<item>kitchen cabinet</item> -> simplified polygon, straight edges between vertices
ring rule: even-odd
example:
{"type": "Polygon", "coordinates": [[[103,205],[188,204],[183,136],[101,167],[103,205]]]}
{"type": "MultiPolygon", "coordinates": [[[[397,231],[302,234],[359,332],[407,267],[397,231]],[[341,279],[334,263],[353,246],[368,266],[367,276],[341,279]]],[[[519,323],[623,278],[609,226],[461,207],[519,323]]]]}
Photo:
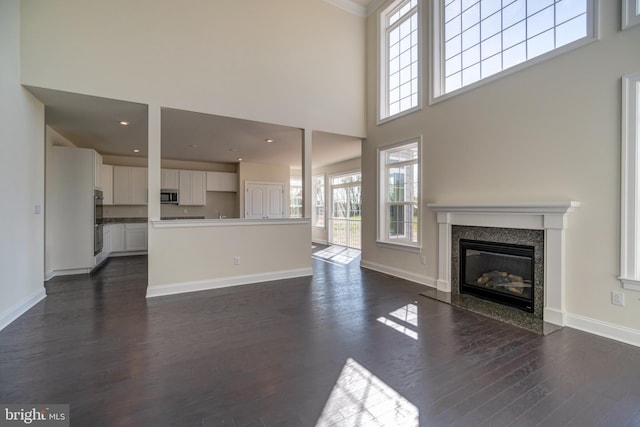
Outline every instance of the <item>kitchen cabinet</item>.
{"type": "Polygon", "coordinates": [[[247,182],[245,194],[245,218],[259,219],[278,218],[284,217],[284,191],[285,185],[282,183],[263,183],[247,182]]]}
{"type": "Polygon", "coordinates": [[[111,239],[111,252],[121,252],[125,250],[125,224],[110,224],[109,226],[111,231],[110,235],[111,239]]]}
{"type": "Polygon", "coordinates": [[[53,146],[47,159],[47,178],[45,228],[45,238],[47,242],[46,256],[49,261],[47,274],[51,276],[69,274],[88,273],[94,266],[94,241],[95,227],[94,212],[95,200],[94,195],[96,171],[96,151],[89,149],[53,146]]]}
{"type": "Polygon", "coordinates": [[[94,189],[102,189],[102,170],[103,160],[101,155],[96,152],[92,150],[93,151],[94,171],[94,189]]]}
{"type": "Polygon", "coordinates": [[[147,168],[137,167],[113,166],[113,205],[147,205],[147,168]]]}
{"type": "Polygon", "coordinates": [[[206,191],[236,192],[238,191],[238,173],[218,172],[206,172],[206,191]]]}
{"type": "Polygon", "coordinates": [[[179,189],[179,170],[175,169],[161,169],[161,189],[168,189],[175,190],[179,189]]]}
{"type": "Polygon", "coordinates": [[[206,206],[206,172],[202,171],[195,171],[179,170],[179,205],[196,206],[206,206]]]}
{"type": "Polygon", "coordinates": [[[147,251],[147,223],[132,223],[130,224],[125,224],[125,251],[147,251]]]}
{"type": "Polygon", "coordinates": [[[147,251],[148,246],[147,243],[147,223],[120,223],[118,224],[110,224],[110,251],[113,256],[126,256],[128,251],[138,253],[143,251],[147,251]]]}
{"type": "Polygon", "coordinates": [[[103,194],[103,205],[113,205],[113,166],[104,164],[101,167],[101,182],[103,194]]]}

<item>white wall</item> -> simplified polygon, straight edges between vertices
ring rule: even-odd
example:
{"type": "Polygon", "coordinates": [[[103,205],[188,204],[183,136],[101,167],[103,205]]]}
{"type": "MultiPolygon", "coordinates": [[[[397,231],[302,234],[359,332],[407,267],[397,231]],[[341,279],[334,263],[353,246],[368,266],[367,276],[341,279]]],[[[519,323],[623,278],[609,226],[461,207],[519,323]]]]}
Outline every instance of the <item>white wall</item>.
{"type": "Polygon", "coordinates": [[[11,209],[4,209],[0,223],[0,266],[3,276],[0,282],[0,330],[38,301],[44,297],[43,275],[44,261],[44,107],[20,86],[20,0],[3,0],[0,4],[0,192],[6,200],[11,200],[11,209]],[[34,205],[41,205],[41,214],[34,214],[34,205]]]}
{"type": "Polygon", "coordinates": [[[640,294],[626,290],[626,308],[610,304],[610,291],[622,288],[616,278],[619,273],[619,232],[621,75],[640,70],[640,27],[620,32],[620,1],[600,1],[601,40],[432,106],[426,106],[418,112],[376,127],[376,14],[368,18],[367,62],[368,130],[362,158],[365,181],[363,216],[364,220],[363,259],[427,278],[435,278],[437,265],[437,226],[434,213],[426,209],[423,213],[423,253],[427,258],[427,265],[420,264],[420,255],[376,246],[376,148],[422,134],[424,142],[422,206],[430,202],[491,202],[576,200],[583,204],[570,219],[567,234],[567,311],[575,319],[583,317],[592,325],[603,322],[640,331],[640,294]]]}
{"type": "Polygon", "coordinates": [[[157,295],[194,290],[199,290],[244,283],[267,280],[271,278],[294,277],[311,274],[311,247],[309,239],[310,231],[308,221],[301,220],[296,224],[280,225],[276,219],[271,224],[255,225],[238,225],[182,228],[153,228],[152,238],[154,246],[162,249],[151,254],[155,268],[150,269],[148,295],[157,295]],[[236,256],[240,257],[239,265],[233,264],[236,256]]]}
{"type": "Polygon", "coordinates": [[[364,112],[364,64],[365,20],[320,0],[246,0],[242,1],[158,0],[33,0],[22,2],[22,82],[29,85],[194,111],[350,135],[363,135],[365,131],[364,112]]]}
{"type": "Polygon", "coordinates": [[[315,242],[326,244],[329,238],[328,234],[327,221],[331,212],[330,199],[330,177],[333,175],[337,175],[361,170],[361,158],[356,158],[323,167],[314,169],[312,175],[315,176],[323,174],[325,177],[325,226],[324,228],[312,226],[312,240],[315,242]]]}

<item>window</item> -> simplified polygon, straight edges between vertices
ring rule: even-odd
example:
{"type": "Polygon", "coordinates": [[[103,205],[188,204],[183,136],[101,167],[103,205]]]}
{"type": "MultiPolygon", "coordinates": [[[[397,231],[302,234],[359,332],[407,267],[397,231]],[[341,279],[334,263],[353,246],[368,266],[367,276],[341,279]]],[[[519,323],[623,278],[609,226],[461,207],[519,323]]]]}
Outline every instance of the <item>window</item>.
{"type": "Polygon", "coordinates": [[[302,188],[302,177],[291,176],[290,179],[290,217],[295,218],[302,218],[303,191],[302,188]]]}
{"type": "Polygon", "coordinates": [[[498,76],[505,70],[515,71],[534,58],[539,61],[595,39],[595,9],[594,0],[435,0],[434,4],[433,99],[452,93],[493,76],[498,76]]]}
{"type": "Polygon", "coordinates": [[[379,188],[380,192],[378,241],[385,243],[390,243],[418,247],[420,242],[420,145],[419,139],[388,147],[379,150],[379,188]]]}
{"type": "Polygon", "coordinates": [[[626,29],[635,25],[640,24],[640,0],[622,0],[622,29],[626,29]]]}
{"type": "Polygon", "coordinates": [[[622,97],[623,101],[622,136],[622,176],[621,185],[622,189],[621,200],[621,274],[620,278],[625,288],[640,291],[640,157],[640,72],[623,78],[623,92],[622,97]]]}
{"type": "Polygon", "coordinates": [[[324,175],[313,176],[312,184],[313,200],[312,222],[313,226],[318,227],[325,228],[325,179],[324,175]]]}
{"type": "Polygon", "coordinates": [[[379,92],[380,104],[379,117],[381,121],[391,117],[418,109],[420,105],[420,58],[419,4],[418,0],[396,0],[380,13],[380,88],[379,92]]]}

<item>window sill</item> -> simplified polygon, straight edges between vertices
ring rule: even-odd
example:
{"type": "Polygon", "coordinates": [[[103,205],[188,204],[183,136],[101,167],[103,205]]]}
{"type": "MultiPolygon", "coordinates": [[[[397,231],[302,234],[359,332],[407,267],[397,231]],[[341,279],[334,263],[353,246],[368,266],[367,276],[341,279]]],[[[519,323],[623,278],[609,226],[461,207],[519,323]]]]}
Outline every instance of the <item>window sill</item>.
{"type": "Polygon", "coordinates": [[[376,244],[380,247],[391,249],[399,250],[416,253],[422,253],[422,247],[418,245],[411,245],[409,244],[384,241],[377,240],[376,244]]]}
{"type": "Polygon", "coordinates": [[[631,279],[620,277],[619,279],[622,283],[624,289],[636,291],[640,291],[640,280],[632,279],[631,279]]]}
{"type": "Polygon", "coordinates": [[[394,115],[383,118],[378,118],[377,123],[377,125],[381,125],[394,120],[405,116],[413,113],[422,109],[422,105],[420,101],[417,106],[394,115]]]}

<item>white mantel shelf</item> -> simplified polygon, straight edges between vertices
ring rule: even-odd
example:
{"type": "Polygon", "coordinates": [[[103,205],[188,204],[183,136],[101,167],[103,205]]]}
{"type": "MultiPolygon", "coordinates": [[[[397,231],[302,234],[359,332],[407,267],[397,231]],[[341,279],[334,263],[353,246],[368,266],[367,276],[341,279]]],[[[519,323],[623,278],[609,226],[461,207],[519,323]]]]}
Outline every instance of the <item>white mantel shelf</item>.
{"type": "Polygon", "coordinates": [[[567,216],[581,205],[577,201],[560,201],[558,202],[528,202],[483,204],[459,203],[435,203],[426,205],[437,213],[437,221],[439,225],[438,250],[438,271],[437,290],[444,292],[451,292],[451,225],[544,230],[545,235],[545,264],[544,291],[545,299],[543,321],[563,327],[566,322],[565,295],[565,254],[566,250],[565,231],[568,225],[567,216]]]}

